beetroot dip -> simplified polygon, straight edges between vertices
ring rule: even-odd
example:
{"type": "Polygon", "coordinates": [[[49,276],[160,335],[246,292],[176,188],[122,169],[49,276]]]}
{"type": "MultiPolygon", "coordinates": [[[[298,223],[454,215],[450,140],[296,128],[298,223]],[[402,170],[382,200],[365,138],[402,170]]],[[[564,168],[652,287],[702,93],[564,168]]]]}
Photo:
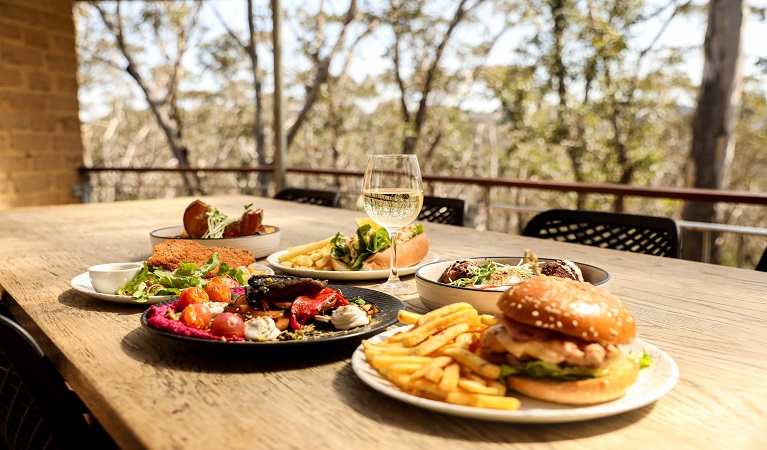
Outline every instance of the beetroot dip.
{"type": "MultiPolygon", "coordinates": [[[[245,338],[237,338],[227,339],[223,337],[215,335],[206,330],[197,329],[189,327],[177,320],[172,319],[167,316],[169,310],[175,315],[180,313],[177,307],[178,301],[167,304],[160,304],[151,306],[146,315],[148,325],[153,328],[184,336],[205,339],[225,341],[243,341],[245,338]]],[[[245,287],[231,288],[234,299],[245,294],[245,287]]]]}

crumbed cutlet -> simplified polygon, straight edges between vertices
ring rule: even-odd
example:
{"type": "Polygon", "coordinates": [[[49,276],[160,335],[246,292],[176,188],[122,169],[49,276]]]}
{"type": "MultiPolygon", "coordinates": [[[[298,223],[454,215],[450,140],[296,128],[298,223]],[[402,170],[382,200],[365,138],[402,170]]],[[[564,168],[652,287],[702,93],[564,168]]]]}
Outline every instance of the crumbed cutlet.
{"type": "MultiPolygon", "coordinates": [[[[213,252],[218,253],[219,261],[227,263],[231,267],[247,266],[255,262],[255,260],[251,253],[245,250],[229,247],[212,247],[204,246],[195,242],[181,239],[170,239],[154,246],[152,251],[152,255],[146,263],[150,266],[158,266],[170,271],[174,270],[180,266],[183,262],[195,263],[201,266],[208,260],[213,252]]],[[[213,270],[206,276],[216,276],[218,269],[213,270]]]]}

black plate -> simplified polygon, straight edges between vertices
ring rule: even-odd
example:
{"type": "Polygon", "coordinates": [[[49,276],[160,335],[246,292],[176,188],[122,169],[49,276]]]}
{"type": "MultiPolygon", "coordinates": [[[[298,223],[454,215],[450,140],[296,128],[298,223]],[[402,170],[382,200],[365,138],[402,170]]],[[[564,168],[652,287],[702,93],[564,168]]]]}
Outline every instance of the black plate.
{"type": "MultiPolygon", "coordinates": [[[[370,324],[349,330],[329,332],[320,336],[288,341],[267,341],[263,342],[249,341],[243,341],[227,342],[180,335],[151,327],[147,321],[147,313],[151,308],[146,310],[141,317],[141,324],[147,329],[156,334],[184,341],[217,346],[257,348],[265,349],[272,348],[298,347],[325,344],[353,338],[360,338],[375,334],[398,321],[398,311],[406,308],[404,304],[394,296],[374,290],[350,286],[328,285],[328,287],[341,291],[345,298],[359,297],[379,308],[379,313],[372,317],[370,324]]],[[[156,305],[158,306],[175,302],[178,298],[174,298],[156,305]]]]}

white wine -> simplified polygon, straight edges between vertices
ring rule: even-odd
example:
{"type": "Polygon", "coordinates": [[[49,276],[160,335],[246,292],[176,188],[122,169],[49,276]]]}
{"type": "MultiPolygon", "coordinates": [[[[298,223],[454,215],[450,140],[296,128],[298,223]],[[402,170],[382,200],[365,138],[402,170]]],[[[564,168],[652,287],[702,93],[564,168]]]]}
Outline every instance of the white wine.
{"type": "Polygon", "coordinates": [[[416,219],[421,209],[423,202],[423,192],[419,190],[400,188],[389,188],[387,189],[371,189],[363,191],[363,196],[365,211],[375,222],[385,228],[400,228],[406,226],[416,219]]]}

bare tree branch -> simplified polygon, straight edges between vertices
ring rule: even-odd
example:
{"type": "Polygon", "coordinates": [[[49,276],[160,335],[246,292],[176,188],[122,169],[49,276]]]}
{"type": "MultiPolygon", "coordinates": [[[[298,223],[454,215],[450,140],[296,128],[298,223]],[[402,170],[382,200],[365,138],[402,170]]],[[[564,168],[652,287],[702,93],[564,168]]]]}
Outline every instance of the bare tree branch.
{"type": "Polygon", "coordinates": [[[346,34],[357,13],[356,7],[357,1],[351,0],[349,7],[345,15],[341,30],[337,39],[333,46],[325,57],[320,60],[320,64],[316,69],[314,80],[307,94],[306,100],[302,108],[293,124],[289,129],[287,135],[287,144],[289,148],[298,132],[305,121],[316,100],[320,88],[328,80],[330,62],[342,45],[345,39],[346,34]]]}
{"type": "MultiPolygon", "coordinates": [[[[178,133],[178,127],[173,125],[171,117],[162,109],[163,101],[157,99],[139,72],[130,50],[125,40],[120,9],[120,2],[116,3],[115,20],[111,20],[105,10],[96,2],[89,2],[98,12],[104,23],[113,36],[120,52],[125,59],[127,64],[124,69],[136,82],[144,94],[146,100],[158,123],[163,130],[173,153],[181,167],[189,167],[188,152],[178,133]]],[[[187,192],[191,195],[202,193],[198,177],[194,174],[185,173],[183,178],[187,192]]]]}
{"type": "Polygon", "coordinates": [[[414,154],[416,145],[421,133],[428,111],[428,97],[433,87],[432,84],[438,71],[439,65],[445,49],[449,40],[458,24],[462,21],[470,10],[475,8],[484,1],[479,0],[468,8],[464,8],[468,0],[461,0],[454,14],[444,35],[435,52],[434,58],[431,62],[427,71],[422,89],[420,90],[421,96],[416,114],[412,126],[412,133],[405,136],[403,143],[403,153],[408,154],[414,154]]]}

